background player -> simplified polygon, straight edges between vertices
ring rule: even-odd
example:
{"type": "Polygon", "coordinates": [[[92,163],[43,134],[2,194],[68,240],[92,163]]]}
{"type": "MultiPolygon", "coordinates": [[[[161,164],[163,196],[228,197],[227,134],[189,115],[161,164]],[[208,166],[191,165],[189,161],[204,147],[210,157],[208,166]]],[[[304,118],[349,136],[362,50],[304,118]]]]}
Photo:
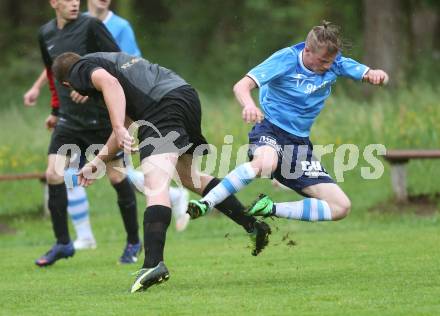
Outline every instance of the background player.
{"type": "MultiPolygon", "coordinates": [[[[52,264],[59,259],[73,256],[74,252],[73,244],[70,240],[67,223],[67,194],[64,179],[64,168],[67,163],[66,153],[59,152],[65,144],[75,144],[80,150],[79,156],[83,155],[90,144],[103,144],[112,131],[107,111],[100,106],[75,92],[55,83],[56,93],[53,98],[59,97],[59,114],[55,102],[51,103],[56,107],[46,123],[50,127],[55,127],[49,148],[48,167],[46,173],[49,191],[49,200],[48,204],[54,231],[57,241],[55,245],[44,255],[36,261],[36,265],[43,266],[52,264]],[[78,105],[74,102],[87,103],[86,110],[78,111],[78,105]]],[[[79,14],[80,0],[51,0],[50,3],[56,13],[56,17],[41,28],[39,34],[39,41],[43,59],[46,66],[46,74],[53,92],[54,84],[50,67],[55,57],[64,52],[73,50],[81,54],[97,51],[120,51],[111,34],[98,19],[79,14]]],[[[137,259],[137,254],[140,250],[141,246],[138,235],[138,230],[136,204],[133,188],[125,176],[112,168],[115,166],[122,167],[122,159],[109,162],[107,174],[118,195],[118,203],[127,234],[127,243],[123,253],[119,260],[122,263],[134,263],[137,259]]],[[[42,75],[37,81],[42,81],[42,75]]]]}

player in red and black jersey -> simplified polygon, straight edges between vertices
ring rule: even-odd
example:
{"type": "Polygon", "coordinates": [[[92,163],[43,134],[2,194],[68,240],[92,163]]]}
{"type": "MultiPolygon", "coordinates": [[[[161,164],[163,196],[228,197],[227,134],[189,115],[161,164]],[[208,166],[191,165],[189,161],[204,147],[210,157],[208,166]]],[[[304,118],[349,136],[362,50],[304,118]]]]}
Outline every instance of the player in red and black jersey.
{"type": "MultiPolygon", "coordinates": [[[[68,51],[74,51],[81,55],[99,51],[116,52],[121,51],[112,37],[100,20],[79,13],[80,0],[51,0],[50,3],[55,11],[57,17],[41,27],[39,34],[39,43],[53,97],[52,102],[53,110],[46,123],[49,127],[55,127],[51,140],[48,153],[48,166],[46,173],[49,190],[49,206],[53,227],[57,242],[48,252],[36,261],[36,265],[43,266],[53,264],[56,260],[73,256],[74,250],[68,231],[67,218],[67,195],[64,180],[64,169],[69,157],[76,155],[83,157],[87,154],[93,154],[95,148],[89,146],[97,144],[104,144],[112,131],[108,114],[105,108],[93,101],[53,81],[51,67],[54,59],[59,55],[68,51]],[[86,110],[82,109],[75,103],[84,103],[86,110]],[[59,108],[57,104],[56,95],[59,100],[59,108]]],[[[135,194],[125,175],[112,167],[123,167],[122,159],[116,159],[107,164],[107,174],[118,195],[118,201],[127,235],[127,243],[123,255],[120,259],[120,263],[131,263],[135,262],[141,247],[138,235],[138,229],[135,194]]],[[[37,81],[44,83],[44,73],[37,81]]]]}

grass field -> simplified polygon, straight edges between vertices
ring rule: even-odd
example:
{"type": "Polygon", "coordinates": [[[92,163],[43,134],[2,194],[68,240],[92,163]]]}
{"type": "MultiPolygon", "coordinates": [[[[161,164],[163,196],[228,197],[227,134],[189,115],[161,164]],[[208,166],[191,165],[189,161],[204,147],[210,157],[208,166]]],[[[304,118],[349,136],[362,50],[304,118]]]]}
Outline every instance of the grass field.
{"type": "MultiPolygon", "coordinates": [[[[170,226],[165,255],[171,277],[169,282],[132,296],[128,291],[139,265],[123,266],[115,264],[124,246],[124,234],[113,190],[103,179],[89,189],[92,221],[99,249],[77,253],[74,258],[61,261],[53,267],[42,269],[36,267],[32,262],[53,244],[50,221],[41,217],[42,187],[37,181],[0,183],[0,224],[9,228],[9,233],[0,233],[0,315],[214,315],[440,315],[440,216],[437,202],[432,210],[423,216],[415,215],[411,207],[396,211],[396,207],[388,202],[392,195],[387,164],[383,176],[376,180],[365,181],[360,175],[361,164],[345,174],[345,181],[340,184],[352,200],[353,208],[349,217],[341,222],[315,224],[281,220],[267,220],[274,230],[269,247],[258,257],[251,257],[246,234],[222,216],[212,216],[193,221],[186,232],[177,233],[170,226]]],[[[437,93],[428,89],[404,92],[397,97],[385,95],[370,104],[353,102],[343,97],[332,99],[313,132],[315,143],[326,144],[354,143],[361,148],[370,143],[382,143],[391,148],[438,148],[439,118],[437,93]]],[[[41,128],[46,111],[43,106],[25,111],[20,108],[18,100],[0,113],[0,173],[11,173],[44,170],[46,148],[50,135],[41,128]]],[[[248,127],[239,121],[239,110],[229,100],[204,98],[204,125],[207,138],[218,146],[222,146],[224,134],[234,135],[234,148],[244,144],[248,127]]],[[[437,160],[409,163],[409,190],[412,195],[434,196],[440,185],[440,173],[437,160]]],[[[294,193],[272,189],[268,181],[255,182],[238,196],[247,204],[260,192],[267,192],[279,201],[299,199],[294,193]]],[[[332,155],[324,159],[325,165],[333,171],[332,155]]],[[[144,201],[139,196],[139,217],[141,223],[144,201]]]]}
{"type": "MultiPolygon", "coordinates": [[[[122,226],[115,206],[111,203],[113,196],[105,183],[94,189],[92,221],[98,241],[97,250],[78,252],[73,259],[61,261],[52,267],[42,269],[33,265],[33,260],[44,252],[52,242],[49,221],[38,218],[15,217],[10,223],[18,231],[13,235],[1,235],[0,240],[2,247],[0,295],[1,315],[65,314],[70,315],[228,315],[233,313],[238,315],[437,315],[440,311],[440,289],[439,216],[422,218],[411,215],[392,215],[367,214],[362,218],[358,214],[342,222],[313,224],[280,220],[268,221],[274,230],[270,246],[259,257],[252,257],[243,231],[222,217],[209,217],[192,222],[187,231],[179,234],[170,228],[166,250],[166,261],[171,273],[170,281],[166,284],[150,288],[147,292],[133,295],[128,293],[137,266],[120,266],[115,263],[123,246],[122,226]]],[[[255,184],[250,191],[260,190],[261,185],[255,184]]]]}

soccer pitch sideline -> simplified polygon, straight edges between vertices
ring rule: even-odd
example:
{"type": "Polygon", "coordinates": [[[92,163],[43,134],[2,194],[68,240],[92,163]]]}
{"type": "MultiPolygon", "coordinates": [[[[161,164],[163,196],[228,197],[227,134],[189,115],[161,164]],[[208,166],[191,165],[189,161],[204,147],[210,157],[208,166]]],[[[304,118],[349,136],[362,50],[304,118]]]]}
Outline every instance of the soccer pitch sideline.
{"type": "MultiPolygon", "coordinates": [[[[177,234],[170,225],[165,254],[166,262],[170,270],[170,279],[167,283],[152,287],[143,293],[129,294],[129,289],[134,278],[133,274],[141,265],[122,266],[115,264],[124,244],[123,229],[111,189],[103,180],[90,189],[92,222],[98,242],[97,250],[77,252],[73,259],[58,261],[54,266],[42,269],[35,266],[32,262],[53,243],[50,221],[37,217],[14,217],[8,223],[17,233],[0,235],[1,252],[0,271],[0,315],[231,315],[438,315],[440,311],[440,255],[439,216],[419,217],[412,215],[385,215],[357,212],[343,221],[330,223],[306,223],[282,220],[266,220],[273,228],[270,245],[259,257],[251,257],[247,236],[235,225],[222,215],[193,220],[185,232],[177,234]]],[[[243,199],[247,202],[261,189],[270,191],[270,187],[262,182],[251,186],[243,199]]],[[[285,192],[274,192],[275,197],[287,196],[285,192]]]]}

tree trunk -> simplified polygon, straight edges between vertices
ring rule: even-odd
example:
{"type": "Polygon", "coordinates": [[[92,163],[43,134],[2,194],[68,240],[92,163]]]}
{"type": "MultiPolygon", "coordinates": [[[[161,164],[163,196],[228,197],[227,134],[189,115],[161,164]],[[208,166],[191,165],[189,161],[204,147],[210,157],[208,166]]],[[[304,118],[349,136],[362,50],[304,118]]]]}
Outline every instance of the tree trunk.
{"type": "Polygon", "coordinates": [[[405,72],[405,66],[408,62],[409,50],[409,44],[411,40],[411,35],[409,21],[409,3],[405,0],[363,0],[364,10],[364,41],[365,53],[364,62],[372,68],[381,68],[388,72],[390,76],[390,85],[397,86],[403,83],[405,72]]]}

